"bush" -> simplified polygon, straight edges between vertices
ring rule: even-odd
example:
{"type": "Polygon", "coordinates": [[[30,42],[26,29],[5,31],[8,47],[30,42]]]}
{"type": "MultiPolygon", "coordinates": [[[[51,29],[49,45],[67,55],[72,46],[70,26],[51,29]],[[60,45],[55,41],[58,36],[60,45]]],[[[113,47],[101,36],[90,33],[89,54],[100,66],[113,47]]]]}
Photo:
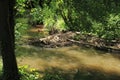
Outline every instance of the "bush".
{"type": "Polygon", "coordinates": [[[107,40],[114,40],[118,38],[120,38],[120,28],[117,24],[118,21],[119,23],[120,19],[120,15],[118,15],[110,14],[108,18],[107,19],[107,23],[105,27],[104,25],[104,28],[103,33],[104,33],[102,37],[103,38],[107,40]]]}
{"type": "Polygon", "coordinates": [[[22,35],[26,33],[26,29],[27,30],[29,25],[28,24],[28,19],[26,18],[18,18],[16,19],[15,30],[15,35],[16,41],[20,39],[22,35]]]}
{"type": "Polygon", "coordinates": [[[15,8],[17,12],[16,16],[20,16],[24,15],[25,11],[26,13],[25,6],[26,6],[25,3],[27,0],[16,0],[16,3],[15,8]]]}
{"type": "Polygon", "coordinates": [[[58,72],[53,72],[55,71],[51,72],[45,71],[45,73],[43,74],[39,74],[41,73],[37,72],[37,70],[33,68],[29,68],[28,65],[23,65],[25,66],[19,66],[19,71],[21,75],[21,76],[20,80],[65,80],[62,78],[62,74],[61,74],[58,72]]]}
{"type": "Polygon", "coordinates": [[[59,71],[55,72],[53,72],[55,71],[51,72],[46,71],[43,77],[42,76],[42,80],[65,80],[60,72],[59,74],[59,71]]]}
{"type": "Polygon", "coordinates": [[[42,24],[43,22],[43,18],[42,9],[39,7],[35,8],[32,8],[30,12],[30,20],[29,21],[31,25],[33,25],[42,24]]]}
{"type": "Polygon", "coordinates": [[[29,70],[29,68],[26,64],[25,66],[19,66],[19,71],[21,75],[21,76],[20,80],[41,80],[40,74],[34,69],[30,68],[29,70]]]}

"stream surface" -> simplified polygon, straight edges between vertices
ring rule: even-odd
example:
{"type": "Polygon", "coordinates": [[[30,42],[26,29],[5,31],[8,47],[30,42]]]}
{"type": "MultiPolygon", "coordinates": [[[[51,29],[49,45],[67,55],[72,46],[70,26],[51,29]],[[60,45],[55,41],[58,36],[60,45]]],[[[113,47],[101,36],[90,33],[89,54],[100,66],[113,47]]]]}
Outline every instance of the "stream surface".
{"type": "Polygon", "coordinates": [[[37,70],[44,71],[47,69],[53,68],[57,68],[66,71],[76,71],[78,69],[86,69],[98,71],[112,74],[116,74],[120,75],[120,55],[118,54],[109,53],[95,50],[93,49],[81,47],[75,46],[68,47],[54,48],[41,48],[33,46],[27,45],[26,45],[19,47],[17,50],[17,60],[19,65],[27,65],[32,68],[36,68],[37,70]]]}

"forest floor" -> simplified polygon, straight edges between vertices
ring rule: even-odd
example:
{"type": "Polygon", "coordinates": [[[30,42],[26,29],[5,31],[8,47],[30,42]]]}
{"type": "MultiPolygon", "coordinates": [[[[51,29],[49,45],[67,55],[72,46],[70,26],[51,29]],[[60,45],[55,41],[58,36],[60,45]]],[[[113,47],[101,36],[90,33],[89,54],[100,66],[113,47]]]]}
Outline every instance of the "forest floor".
{"type": "MultiPolygon", "coordinates": [[[[84,79],[82,80],[119,80],[120,78],[120,54],[116,54],[105,52],[97,51],[93,49],[89,48],[79,47],[81,46],[72,45],[68,47],[56,47],[52,48],[48,47],[47,48],[35,46],[27,44],[23,45],[21,45],[17,50],[17,55],[21,55],[17,57],[18,63],[20,65],[27,65],[31,67],[32,68],[34,68],[42,73],[43,72],[44,72],[47,70],[51,70],[52,72],[61,71],[66,75],[66,80],[80,80],[77,78],[83,77],[84,79]],[[87,77],[90,79],[85,79],[87,77]]],[[[24,36],[24,37],[27,42],[26,38],[28,38],[34,40],[31,36],[24,36]]],[[[35,30],[31,29],[36,32],[35,33],[39,34],[38,30],[34,29],[35,30]]],[[[40,39],[36,37],[35,39],[40,40],[40,39]]],[[[32,35],[34,35],[33,33],[32,35]]],[[[45,43],[44,41],[43,43],[45,43]]]]}

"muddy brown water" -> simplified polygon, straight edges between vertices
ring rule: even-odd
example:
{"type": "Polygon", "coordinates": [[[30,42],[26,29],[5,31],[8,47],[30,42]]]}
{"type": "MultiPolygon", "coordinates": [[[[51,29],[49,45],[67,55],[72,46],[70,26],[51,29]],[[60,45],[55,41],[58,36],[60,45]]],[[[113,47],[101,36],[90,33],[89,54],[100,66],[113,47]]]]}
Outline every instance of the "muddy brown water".
{"type": "Polygon", "coordinates": [[[88,69],[101,71],[107,73],[114,73],[120,75],[120,61],[119,54],[115,55],[110,53],[100,52],[102,51],[97,51],[93,49],[83,48],[81,48],[77,46],[66,47],[58,48],[41,48],[27,45],[23,46],[18,49],[19,53],[16,53],[20,55],[17,57],[18,65],[27,65],[31,67],[32,68],[36,68],[37,70],[44,71],[47,69],[52,68],[52,67],[61,69],[65,71],[75,71],[75,70],[84,68],[88,69]],[[21,55],[19,54],[23,54],[21,55]]]}

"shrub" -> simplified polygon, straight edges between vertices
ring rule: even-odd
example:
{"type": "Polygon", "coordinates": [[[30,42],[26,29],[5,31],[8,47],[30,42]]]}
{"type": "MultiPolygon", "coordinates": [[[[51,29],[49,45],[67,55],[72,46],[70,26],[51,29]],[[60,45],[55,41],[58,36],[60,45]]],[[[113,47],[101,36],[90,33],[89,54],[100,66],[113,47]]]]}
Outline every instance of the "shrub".
{"type": "Polygon", "coordinates": [[[42,9],[39,7],[35,8],[32,8],[30,12],[30,22],[29,20],[30,24],[35,25],[43,23],[43,18],[42,9]]]}
{"type": "Polygon", "coordinates": [[[64,80],[64,79],[62,75],[63,74],[58,73],[60,72],[53,73],[55,72],[51,73],[53,72],[45,72],[45,74],[42,78],[42,80],[64,80]]]}
{"type": "Polygon", "coordinates": [[[20,39],[22,35],[26,33],[26,29],[27,30],[29,25],[28,24],[28,19],[26,18],[18,18],[16,19],[15,30],[15,36],[16,40],[19,40],[20,39]]]}
{"type": "Polygon", "coordinates": [[[21,80],[41,80],[40,75],[33,67],[33,69],[28,67],[29,66],[25,65],[23,66],[19,66],[19,71],[21,75],[21,80]]]}
{"type": "Polygon", "coordinates": [[[120,38],[120,28],[117,24],[118,21],[119,23],[120,19],[120,15],[118,15],[110,14],[107,20],[107,25],[105,26],[104,27],[103,33],[106,33],[101,37],[106,39],[109,40],[113,40],[119,38],[120,38]]]}

